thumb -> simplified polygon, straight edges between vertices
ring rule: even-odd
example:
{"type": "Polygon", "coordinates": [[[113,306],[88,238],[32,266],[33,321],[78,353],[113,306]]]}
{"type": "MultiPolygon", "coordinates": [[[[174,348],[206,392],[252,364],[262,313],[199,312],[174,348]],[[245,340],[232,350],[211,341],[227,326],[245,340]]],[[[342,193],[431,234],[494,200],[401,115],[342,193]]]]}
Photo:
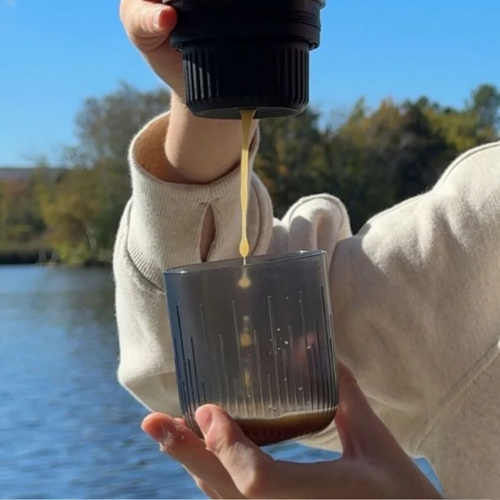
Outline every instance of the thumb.
{"type": "Polygon", "coordinates": [[[222,410],[216,406],[208,405],[198,409],[196,413],[196,420],[205,437],[205,443],[208,450],[215,454],[229,474],[240,492],[247,497],[261,497],[265,487],[276,468],[276,464],[273,459],[263,452],[251,441],[246,437],[240,427],[222,410]]]}
{"type": "Polygon", "coordinates": [[[122,19],[126,30],[129,36],[132,40],[140,45],[140,43],[152,38],[158,38],[158,46],[165,41],[177,22],[177,12],[170,6],[166,6],[148,2],[138,2],[122,10],[122,19]]]}
{"type": "Polygon", "coordinates": [[[374,412],[350,369],[338,361],[339,386],[340,390],[340,402],[335,421],[344,452],[344,456],[351,457],[362,455],[370,455],[380,457],[382,451],[399,450],[399,445],[388,429],[374,412]]]}

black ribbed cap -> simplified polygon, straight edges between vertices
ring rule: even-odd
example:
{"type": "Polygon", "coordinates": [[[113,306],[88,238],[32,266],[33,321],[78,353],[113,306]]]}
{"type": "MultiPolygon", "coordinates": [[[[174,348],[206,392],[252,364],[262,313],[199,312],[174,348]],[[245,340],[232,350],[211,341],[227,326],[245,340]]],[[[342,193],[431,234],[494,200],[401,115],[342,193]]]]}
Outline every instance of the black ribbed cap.
{"type": "Polygon", "coordinates": [[[257,109],[257,118],[262,118],[292,115],[303,111],[309,100],[309,46],[303,42],[282,43],[276,42],[240,43],[230,44],[186,44],[183,49],[184,59],[184,73],[186,89],[186,103],[195,115],[216,118],[240,118],[239,109],[257,109]]]}
{"type": "Polygon", "coordinates": [[[263,118],[292,115],[303,111],[309,100],[309,51],[319,45],[320,27],[319,11],[324,2],[317,0],[164,0],[176,8],[179,18],[178,25],[172,35],[172,45],[183,52],[184,75],[186,91],[186,103],[195,115],[208,118],[231,119],[240,119],[239,109],[257,109],[256,118],[263,118]]]}

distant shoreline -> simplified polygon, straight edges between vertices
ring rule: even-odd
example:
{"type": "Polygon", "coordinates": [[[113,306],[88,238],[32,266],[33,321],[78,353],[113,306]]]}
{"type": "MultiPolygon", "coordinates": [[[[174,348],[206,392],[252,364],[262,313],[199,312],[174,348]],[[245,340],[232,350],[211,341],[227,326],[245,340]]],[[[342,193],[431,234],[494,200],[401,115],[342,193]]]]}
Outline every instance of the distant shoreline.
{"type": "Polygon", "coordinates": [[[31,247],[27,245],[18,247],[11,245],[0,245],[0,265],[12,265],[35,264],[42,264],[50,261],[52,253],[49,249],[31,247]]]}
{"type": "MultiPolygon", "coordinates": [[[[50,249],[46,248],[36,248],[28,245],[19,247],[9,245],[7,246],[0,244],[0,266],[15,265],[31,265],[54,266],[63,266],[68,264],[61,263],[54,252],[50,249]]],[[[92,260],[80,263],[70,264],[71,267],[111,267],[111,259],[107,260],[92,260]]]]}
{"type": "Polygon", "coordinates": [[[39,264],[38,258],[30,255],[20,254],[14,255],[16,254],[4,255],[0,254],[0,266],[15,265],[35,265],[39,264]]]}

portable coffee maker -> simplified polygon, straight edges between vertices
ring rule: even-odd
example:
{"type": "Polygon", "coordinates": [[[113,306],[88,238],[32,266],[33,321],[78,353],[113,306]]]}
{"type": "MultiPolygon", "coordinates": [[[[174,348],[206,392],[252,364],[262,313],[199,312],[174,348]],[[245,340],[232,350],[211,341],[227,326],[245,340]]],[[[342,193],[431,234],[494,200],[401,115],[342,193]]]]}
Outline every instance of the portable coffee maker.
{"type": "Polygon", "coordinates": [[[309,101],[309,69],[310,51],[319,46],[321,29],[320,12],[325,0],[162,0],[177,9],[178,23],[171,36],[172,46],[183,53],[184,78],[186,87],[186,103],[194,114],[202,117],[224,119],[239,119],[239,109],[256,109],[256,119],[291,115],[303,112],[309,101]]]}
{"type": "MultiPolygon", "coordinates": [[[[167,271],[164,276],[181,408],[188,426],[202,436],[195,420],[196,408],[209,403],[219,405],[232,416],[250,439],[261,446],[296,439],[323,431],[333,420],[338,403],[338,392],[332,319],[327,274],[326,253],[317,251],[248,258],[244,267],[242,260],[204,263],[167,271]]],[[[172,46],[182,52],[187,105],[196,116],[219,119],[240,119],[240,110],[254,110],[257,119],[293,115],[303,111],[309,100],[309,55],[320,43],[320,12],[325,0],[162,0],[177,9],[178,23],[171,35],[172,46]]]]}

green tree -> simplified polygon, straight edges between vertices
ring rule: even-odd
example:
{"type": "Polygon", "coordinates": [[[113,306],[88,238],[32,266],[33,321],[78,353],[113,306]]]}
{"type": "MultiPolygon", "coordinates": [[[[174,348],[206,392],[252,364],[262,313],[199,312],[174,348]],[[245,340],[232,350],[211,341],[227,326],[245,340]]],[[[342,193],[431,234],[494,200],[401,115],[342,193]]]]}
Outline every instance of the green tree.
{"type": "Polygon", "coordinates": [[[314,193],[321,189],[321,174],[326,168],[322,133],[318,125],[320,115],[316,111],[309,109],[297,117],[261,121],[261,147],[254,166],[269,190],[274,202],[276,213],[282,216],[287,208],[306,193],[314,193]]]}
{"type": "Polygon", "coordinates": [[[338,186],[331,191],[344,201],[350,214],[353,230],[357,231],[371,216],[393,204],[396,200],[394,189],[395,159],[400,143],[402,112],[399,106],[390,100],[383,100],[376,110],[372,111],[366,108],[362,114],[356,106],[348,119],[332,138],[332,147],[331,158],[340,155],[339,160],[333,170],[334,177],[340,180],[338,186]]]}
{"type": "Polygon", "coordinates": [[[35,239],[40,239],[45,227],[44,223],[38,209],[36,198],[34,194],[33,183],[19,180],[0,182],[0,241],[4,242],[25,244],[35,239]]]}
{"type": "Polygon", "coordinates": [[[436,182],[446,167],[450,158],[450,146],[440,131],[434,131],[430,121],[419,104],[406,104],[403,109],[399,132],[399,145],[394,157],[395,170],[394,187],[394,195],[397,202],[422,193],[436,182]]]}
{"type": "Polygon", "coordinates": [[[472,92],[471,102],[469,105],[470,110],[476,115],[478,126],[482,128],[497,130],[500,124],[500,93],[496,86],[487,84],[485,84],[480,86],[472,92]]]}
{"type": "Polygon", "coordinates": [[[57,251],[59,258],[65,263],[81,263],[98,261],[100,248],[97,236],[102,197],[102,184],[100,176],[96,170],[75,168],[64,174],[53,187],[48,183],[40,187],[39,193],[41,210],[48,229],[47,238],[52,248],[57,251]]]}
{"type": "MultiPolygon", "coordinates": [[[[323,124],[319,111],[309,108],[301,116],[261,121],[261,143],[255,166],[271,194],[277,215],[281,215],[300,197],[324,191],[338,196],[347,206],[354,231],[358,230],[371,216],[398,202],[429,189],[449,163],[462,152],[498,138],[500,103],[500,93],[494,85],[482,85],[473,91],[469,102],[462,108],[445,107],[425,97],[399,104],[387,99],[371,110],[362,98],[353,107],[347,118],[333,116],[331,124],[323,124]]],[[[37,169],[30,181],[0,182],[0,243],[28,243],[48,241],[64,262],[76,263],[109,260],[117,227],[125,205],[130,196],[130,182],[126,158],[131,138],[150,119],[167,109],[170,95],[164,90],[141,92],[123,82],[114,93],[87,99],[75,117],[77,143],[65,151],[64,166],[69,167],[61,173],[44,165],[37,169]]]]}
{"type": "Polygon", "coordinates": [[[169,105],[169,93],[164,89],[142,92],[125,83],[121,83],[115,92],[98,98],[94,97],[86,100],[75,118],[77,145],[67,149],[65,163],[69,168],[86,168],[95,170],[101,180],[99,193],[102,197],[96,231],[96,235],[101,247],[111,249],[113,245],[115,233],[125,205],[130,196],[130,183],[127,159],[129,146],[132,138],[143,125],[154,117],[167,110],[169,105]]]}

